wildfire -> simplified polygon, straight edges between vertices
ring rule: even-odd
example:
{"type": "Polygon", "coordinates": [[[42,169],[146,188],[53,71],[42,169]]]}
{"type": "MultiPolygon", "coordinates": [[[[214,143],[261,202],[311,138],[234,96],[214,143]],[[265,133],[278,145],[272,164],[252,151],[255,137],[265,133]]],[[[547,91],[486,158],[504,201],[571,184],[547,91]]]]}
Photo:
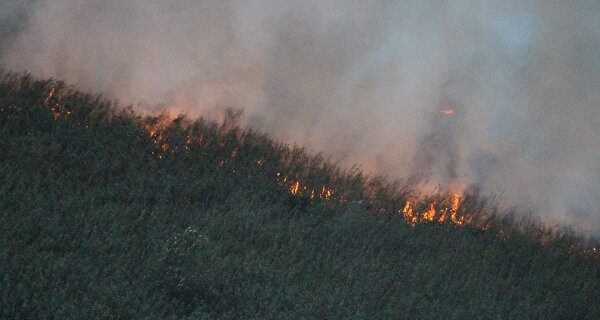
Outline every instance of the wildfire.
{"type": "Polygon", "coordinates": [[[450,210],[450,218],[452,222],[458,225],[463,225],[466,221],[464,217],[457,217],[457,215],[460,203],[460,197],[458,194],[454,194],[453,199],[452,197],[452,202],[450,210]]]}
{"type": "MultiPolygon", "coordinates": [[[[430,200],[425,210],[420,212],[414,207],[415,203],[408,200],[399,213],[406,222],[413,226],[423,223],[449,223],[455,226],[463,226],[472,225],[474,217],[459,213],[461,202],[461,195],[455,192],[450,199],[430,200]],[[449,207],[442,206],[446,202],[451,202],[449,207]]],[[[350,200],[341,195],[337,195],[332,187],[325,185],[311,187],[297,179],[291,180],[281,172],[277,172],[275,179],[276,183],[296,197],[307,196],[313,199],[317,197],[326,201],[335,200],[344,203],[350,200]]],[[[170,150],[171,146],[169,141],[164,137],[165,131],[173,120],[170,116],[158,118],[156,122],[144,124],[144,128],[159,150],[151,152],[162,159],[162,155],[170,150]]],[[[67,119],[71,116],[71,110],[58,103],[54,103],[50,108],[48,104],[55,95],[55,88],[51,88],[44,100],[44,104],[49,107],[54,120],[67,119]]],[[[192,145],[202,145],[205,137],[202,133],[193,134],[188,133],[185,137],[185,149],[189,150],[192,145]]],[[[594,247],[579,249],[573,244],[569,249],[569,253],[578,252],[596,257],[600,254],[600,248],[594,247]]],[[[221,167],[225,167],[230,160],[234,161],[240,150],[236,148],[229,155],[230,159],[221,159],[216,163],[221,167]]],[[[440,113],[446,115],[454,115],[454,109],[441,109],[440,113]]],[[[501,239],[505,239],[509,236],[504,230],[499,230],[498,234],[501,239]]],[[[258,159],[253,162],[258,166],[262,166],[266,163],[264,159],[258,159]]],[[[489,223],[479,227],[483,231],[491,227],[489,223]]],[[[388,209],[381,207],[376,211],[384,213],[388,209]]],[[[363,203],[365,199],[360,199],[357,203],[363,203]]]]}
{"type": "Polygon", "coordinates": [[[402,211],[402,213],[404,220],[414,226],[418,223],[418,216],[415,214],[410,201],[407,201],[402,211]]]}
{"type": "Polygon", "coordinates": [[[43,101],[44,106],[49,107],[51,113],[54,120],[67,119],[71,117],[71,110],[60,103],[58,100],[60,100],[60,96],[52,100],[56,94],[56,88],[51,88],[48,92],[46,96],[43,101]]]}
{"type": "MultiPolygon", "coordinates": [[[[288,183],[290,180],[280,172],[276,174],[276,179],[279,185],[286,188],[292,195],[297,196],[307,196],[311,199],[318,197],[325,200],[332,200],[335,196],[333,189],[325,185],[321,185],[320,189],[315,188],[311,188],[304,184],[298,180],[291,180],[293,182],[288,183]]],[[[259,166],[263,164],[256,162],[259,166]]]]}
{"type": "Polygon", "coordinates": [[[52,88],[49,92],[44,101],[44,105],[48,105],[48,103],[50,100],[54,95],[56,88],[52,88]]]}
{"type": "Polygon", "coordinates": [[[296,196],[300,195],[300,183],[299,181],[295,181],[290,187],[289,189],[290,193],[291,193],[296,196]]]}
{"type": "MultiPolygon", "coordinates": [[[[423,210],[417,208],[423,207],[417,203],[424,203],[418,199],[414,199],[405,202],[404,208],[398,212],[406,222],[413,226],[423,223],[449,223],[456,226],[464,226],[472,223],[472,218],[459,214],[459,210],[461,202],[461,198],[460,194],[456,193],[449,198],[445,199],[433,199],[429,201],[423,210]]],[[[340,195],[337,195],[332,187],[325,185],[312,186],[308,183],[297,178],[290,178],[281,172],[277,172],[275,179],[276,183],[296,197],[306,197],[310,199],[320,198],[327,201],[336,200],[342,202],[348,201],[340,195]]],[[[174,152],[169,141],[164,137],[165,129],[173,119],[162,119],[155,123],[146,124],[145,128],[154,143],[158,148],[159,152],[158,157],[162,159],[162,154],[170,151],[174,152]]],[[[239,149],[235,148],[229,153],[228,158],[218,160],[216,164],[223,168],[227,167],[229,162],[235,161],[239,154],[239,149]]],[[[185,142],[186,150],[189,150],[188,145],[192,145],[194,141],[200,139],[189,134],[185,135],[185,142]]],[[[264,159],[253,160],[254,164],[260,167],[266,163],[264,159]]],[[[452,114],[454,110],[448,109],[441,112],[445,114],[452,114]]],[[[378,211],[383,213],[388,210],[385,208],[379,208],[378,211]]]]}
{"type": "Polygon", "coordinates": [[[440,110],[440,113],[444,115],[453,115],[455,111],[453,109],[449,108],[445,109],[440,110]]]}
{"type": "Polygon", "coordinates": [[[452,197],[450,207],[447,207],[439,209],[436,208],[436,202],[434,201],[429,202],[426,210],[419,212],[415,210],[411,201],[407,201],[400,213],[405,221],[414,226],[420,223],[430,223],[435,222],[443,224],[447,222],[449,216],[449,222],[454,225],[459,226],[463,226],[472,222],[471,217],[459,216],[458,214],[461,198],[459,194],[454,194],[452,197]]]}
{"type": "Polygon", "coordinates": [[[156,127],[146,126],[146,130],[147,130],[154,144],[158,146],[163,152],[167,152],[169,149],[169,142],[165,140],[161,132],[159,132],[158,127],[156,127]]]}
{"type": "Polygon", "coordinates": [[[321,198],[328,200],[330,200],[333,196],[334,194],[332,189],[327,187],[328,186],[323,186],[320,194],[321,198]]]}
{"type": "Polygon", "coordinates": [[[432,203],[430,203],[429,208],[423,215],[423,219],[427,221],[434,221],[436,213],[435,205],[432,201],[432,203]]]}
{"type": "MultiPolygon", "coordinates": [[[[491,228],[490,224],[476,225],[472,216],[461,212],[462,197],[460,193],[455,193],[450,196],[444,197],[421,198],[420,196],[406,201],[402,209],[398,211],[399,216],[413,228],[418,224],[447,224],[457,227],[465,227],[470,226],[485,230],[491,228]]],[[[286,176],[283,172],[277,172],[274,180],[284,190],[296,197],[304,197],[312,200],[319,199],[344,203],[348,201],[343,195],[334,193],[334,188],[323,184],[315,186],[300,179],[286,176]]],[[[164,153],[172,151],[169,142],[164,138],[165,126],[164,122],[153,125],[146,125],[145,128],[154,143],[158,148],[158,153],[152,152],[161,158],[164,153]]],[[[228,154],[228,158],[218,160],[216,164],[220,167],[227,168],[229,162],[233,163],[239,155],[240,150],[236,148],[228,154]]],[[[185,145],[202,145],[203,136],[187,134],[185,138],[185,145]]],[[[581,253],[593,256],[600,254],[600,249],[593,247],[584,249],[581,253]]],[[[264,159],[260,158],[252,161],[255,166],[262,167],[266,163],[264,159]]],[[[503,230],[498,230],[499,239],[506,239],[510,236],[503,230]]],[[[371,210],[382,213],[390,212],[386,206],[371,210]]],[[[440,111],[449,115],[454,114],[453,110],[449,109],[440,111]]],[[[579,252],[580,250],[574,247],[569,252],[579,252]]],[[[361,199],[358,203],[364,203],[365,199],[361,199]]]]}

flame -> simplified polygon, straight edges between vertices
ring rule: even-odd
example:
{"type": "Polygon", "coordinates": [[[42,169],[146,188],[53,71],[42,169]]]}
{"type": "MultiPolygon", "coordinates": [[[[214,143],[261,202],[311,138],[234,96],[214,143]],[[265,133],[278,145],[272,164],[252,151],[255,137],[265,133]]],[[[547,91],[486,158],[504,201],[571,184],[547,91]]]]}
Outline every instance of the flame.
{"type": "MultiPolygon", "coordinates": [[[[304,183],[299,180],[292,180],[287,177],[280,172],[276,173],[276,180],[279,185],[285,188],[292,194],[295,196],[302,196],[304,195],[312,199],[318,198],[326,200],[333,200],[335,196],[334,190],[330,186],[323,185],[319,188],[315,188],[311,187],[304,183]]],[[[262,159],[255,162],[260,166],[265,163],[262,159]]],[[[343,201],[342,196],[337,200],[343,201]]]]}
{"type": "MultiPolygon", "coordinates": [[[[430,201],[426,211],[420,212],[415,210],[411,201],[408,199],[400,212],[403,219],[413,227],[421,223],[448,223],[460,227],[473,225],[473,216],[459,214],[462,199],[460,193],[454,193],[450,200],[450,206],[440,210],[436,209],[436,204],[435,200],[430,201]]],[[[343,204],[349,200],[342,195],[336,196],[332,187],[322,185],[320,189],[310,188],[299,180],[291,180],[281,172],[276,172],[276,180],[280,186],[286,189],[295,196],[308,196],[313,200],[316,196],[327,201],[335,199],[343,204]],[[287,181],[293,181],[290,185],[287,181]]],[[[164,140],[163,131],[173,119],[168,116],[159,119],[158,123],[143,125],[145,129],[154,143],[159,147],[158,151],[152,151],[152,155],[156,155],[162,160],[162,153],[169,151],[170,146],[169,142],[164,140]]],[[[49,109],[55,121],[61,118],[68,119],[72,112],[57,102],[49,109]]],[[[578,252],[600,258],[600,248],[595,247],[579,248],[572,244],[567,252],[571,253],[578,252]]],[[[193,134],[187,133],[184,146],[189,150],[188,146],[194,144],[201,145],[205,137],[200,133],[193,134]]],[[[501,240],[509,238],[510,234],[500,229],[497,233],[501,240]]],[[[48,103],[55,93],[54,87],[49,92],[44,100],[44,104],[48,103]]],[[[451,109],[444,109],[439,112],[446,115],[452,115],[455,111],[451,109]]],[[[232,162],[238,155],[239,151],[236,147],[230,155],[232,162]]],[[[224,159],[216,163],[223,168],[230,160],[224,159]]],[[[478,226],[482,230],[490,229],[491,225],[487,222],[484,226],[478,226]]],[[[256,165],[261,166],[266,162],[262,159],[255,160],[256,165]]],[[[376,211],[386,213],[388,208],[381,207],[376,211]]],[[[443,199],[439,203],[443,203],[449,199],[443,199]]],[[[358,203],[363,203],[364,199],[361,199],[358,203]]]]}
{"type": "Polygon", "coordinates": [[[440,110],[440,113],[444,115],[453,115],[455,111],[454,110],[450,108],[448,108],[440,110]]]}
{"type": "MultiPolygon", "coordinates": [[[[406,202],[400,213],[405,221],[413,226],[422,223],[450,223],[456,226],[464,226],[472,223],[472,218],[463,215],[459,215],[459,209],[461,201],[461,197],[459,193],[454,193],[450,199],[434,199],[428,202],[425,210],[421,211],[414,208],[414,203],[422,203],[418,198],[406,202]],[[450,207],[444,207],[439,204],[450,203],[450,207]]],[[[277,172],[275,179],[278,185],[285,189],[293,195],[299,197],[306,197],[312,199],[319,198],[328,201],[336,199],[341,202],[348,201],[341,196],[337,196],[332,187],[325,185],[313,186],[297,178],[292,179],[281,172],[277,172]]],[[[167,127],[172,119],[168,117],[162,118],[156,123],[150,124],[146,124],[145,128],[155,144],[159,147],[159,152],[158,157],[162,159],[162,153],[170,151],[171,147],[170,143],[164,139],[164,128],[167,127]]],[[[229,158],[218,160],[217,165],[224,168],[231,161],[235,161],[239,154],[239,149],[235,148],[229,155],[229,158]]],[[[188,133],[185,138],[185,145],[191,145],[195,139],[202,140],[202,136],[195,137],[188,133]]],[[[262,159],[258,159],[253,162],[258,166],[263,166],[266,160],[262,159]]],[[[388,212],[388,208],[382,207],[376,210],[383,213],[388,212]]],[[[445,114],[453,114],[453,109],[441,110],[445,114]]]]}
{"type": "Polygon", "coordinates": [[[418,222],[418,218],[413,209],[410,201],[407,201],[403,209],[402,208],[402,213],[404,220],[411,224],[413,226],[415,226],[418,222]]]}
{"type": "Polygon", "coordinates": [[[296,196],[300,195],[300,183],[298,180],[291,185],[289,190],[292,194],[296,196]]]}
{"type": "Polygon", "coordinates": [[[327,187],[328,186],[323,186],[320,194],[321,198],[325,199],[326,200],[330,200],[333,196],[333,191],[332,189],[327,187]]]}
{"type": "Polygon", "coordinates": [[[415,210],[411,201],[406,201],[406,203],[401,211],[401,214],[404,220],[413,226],[422,223],[429,223],[436,222],[442,224],[449,222],[453,225],[458,226],[464,226],[472,222],[472,217],[460,216],[459,217],[458,212],[460,205],[461,198],[460,194],[453,194],[451,202],[450,208],[447,207],[441,210],[437,210],[435,200],[432,200],[427,206],[427,210],[420,212],[415,210]]]}
{"type": "Polygon", "coordinates": [[[51,102],[51,100],[56,94],[56,88],[51,88],[48,92],[45,98],[44,97],[43,106],[50,107],[50,111],[54,120],[67,119],[71,117],[72,112],[70,109],[59,103],[58,98],[51,102]]]}
{"type": "Polygon", "coordinates": [[[450,218],[453,223],[455,223],[459,222],[460,219],[457,218],[457,215],[460,203],[460,195],[456,194],[454,194],[452,200],[452,202],[450,210],[450,218]]]}
{"type": "Polygon", "coordinates": [[[429,221],[434,221],[436,213],[435,205],[432,201],[429,206],[429,208],[423,215],[424,220],[429,221]]]}
{"type": "Polygon", "coordinates": [[[53,96],[56,90],[56,88],[52,88],[49,92],[44,101],[44,105],[47,105],[49,101],[53,96]]]}
{"type": "Polygon", "coordinates": [[[415,216],[414,217],[414,212],[410,201],[407,201],[403,209],[402,210],[402,214],[405,220],[411,222],[415,216]]]}

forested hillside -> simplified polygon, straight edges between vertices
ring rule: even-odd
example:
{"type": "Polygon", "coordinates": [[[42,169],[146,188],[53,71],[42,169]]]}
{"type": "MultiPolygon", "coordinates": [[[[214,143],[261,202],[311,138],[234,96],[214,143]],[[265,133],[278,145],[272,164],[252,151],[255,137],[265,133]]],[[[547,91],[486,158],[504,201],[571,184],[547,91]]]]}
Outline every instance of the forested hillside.
{"type": "Polygon", "coordinates": [[[409,186],[366,175],[356,169],[340,169],[319,155],[272,141],[268,136],[236,127],[236,112],[230,112],[222,124],[179,118],[140,116],[98,96],[85,94],[54,80],[40,81],[22,75],[0,74],[0,318],[5,319],[471,319],[600,319],[600,261],[584,240],[568,233],[551,230],[532,220],[518,222],[496,209],[490,201],[474,192],[459,199],[447,194],[408,202],[414,196],[409,186]]]}

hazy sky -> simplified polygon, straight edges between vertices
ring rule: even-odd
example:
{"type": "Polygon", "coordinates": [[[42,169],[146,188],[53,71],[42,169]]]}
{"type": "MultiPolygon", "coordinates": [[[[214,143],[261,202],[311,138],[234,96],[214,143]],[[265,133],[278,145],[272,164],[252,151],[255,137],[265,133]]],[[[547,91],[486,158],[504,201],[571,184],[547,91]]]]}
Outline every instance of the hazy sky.
{"type": "Polygon", "coordinates": [[[600,1],[271,1],[50,0],[6,1],[0,2],[0,65],[15,71],[26,70],[39,77],[55,77],[150,110],[169,108],[196,116],[216,117],[227,107],[244,109],[246,123],[272,134],[279,140],[297,143],[343,160],[343,164],[359,163],[367,171],[459,188],[475,184],[490,193],[502,193],[507,204],[534,211],[548,222],[568,224],[600,234],[600,1]],[[440,114],[440,110],[454,109],[453,115],[440,114]]]}

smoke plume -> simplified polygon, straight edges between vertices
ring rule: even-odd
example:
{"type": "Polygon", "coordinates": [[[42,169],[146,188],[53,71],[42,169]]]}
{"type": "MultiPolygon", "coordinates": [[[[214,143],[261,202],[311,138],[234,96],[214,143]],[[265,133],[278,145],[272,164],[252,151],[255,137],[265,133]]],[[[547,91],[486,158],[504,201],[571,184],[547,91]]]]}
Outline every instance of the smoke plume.
{"type": "Polygon", "coordinates": [[[565,224],[600,235],[600,22],[600,2],[594,1],[369,1],[315,0],[299,1],[85,0],[11,0],[0,3],[0,66],[15,71],[27,71],[38,77],[56,77],[149,111],[165,108],[195,116],[216,117],[226,108],[243,108],[246,123],[283,141],[300,144],[332,156],[346,164],[359,163],[365,171],[455,188],[477,185],[486,193],[502,194],[506,204],[534,212],[551,224],[565,224]]]}

